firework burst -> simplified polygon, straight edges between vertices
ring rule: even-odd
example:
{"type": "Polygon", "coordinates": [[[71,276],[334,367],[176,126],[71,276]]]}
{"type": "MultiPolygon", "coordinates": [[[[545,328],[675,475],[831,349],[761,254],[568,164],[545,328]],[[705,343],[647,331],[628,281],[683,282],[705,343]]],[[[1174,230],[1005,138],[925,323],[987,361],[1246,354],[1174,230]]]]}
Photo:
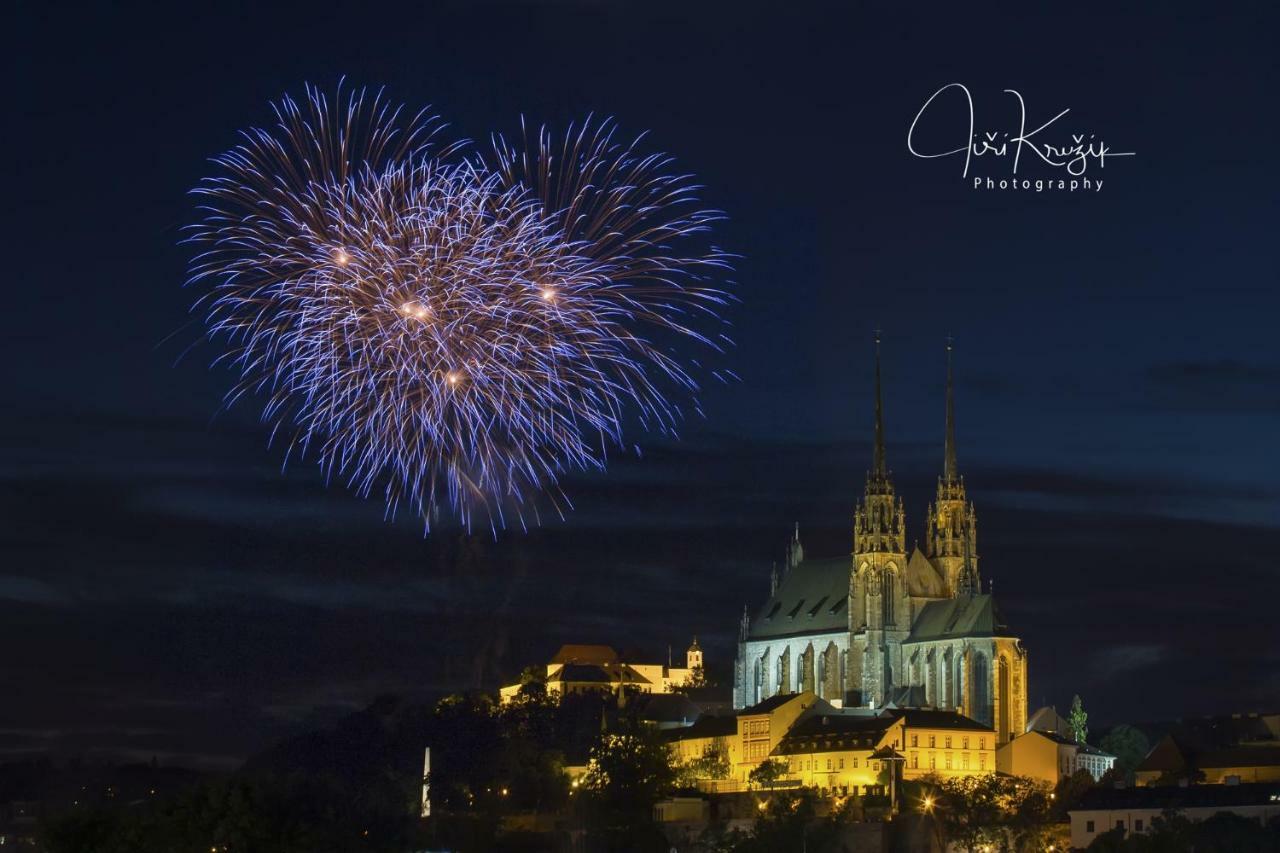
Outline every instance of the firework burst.
{"type": "Polygon", "coordinates": [[[719,217],[696,206],[688,177],[666,174],[670,161],[615,142],[609,123],[585,124],[556,145],[544,129],[524,150],[498,139],[489,155],[458,156],[461,148],[432,146],[439,122],[358,92],[334,102],[310,88],[303,105],[287,98],[276,106],[276,129],[247,131],[240,146],[214,160],[223,172],[194,190],[205,200],[190,240],[204,248],[193,262],[190,281],[208,288],[197,305],[239,379],[227,402],[249,394],[265,398],[263,418],[297,450],[362,495],[382,492],[390,513],[407,504],[429,524],[443,506],[470,525],[478,514],[494,526],[537,518],[540,494],[561,514],[567,505],[558,483],[567,471],[604,468],[609,448],[623,446],[626,427],[671,434],[696,399],[702,366],[680,358],[685,344],[720,351],[718,308],[730,298],[711,278],[727,268],[727,257],[713,249],[680,251],[719,217]]]}

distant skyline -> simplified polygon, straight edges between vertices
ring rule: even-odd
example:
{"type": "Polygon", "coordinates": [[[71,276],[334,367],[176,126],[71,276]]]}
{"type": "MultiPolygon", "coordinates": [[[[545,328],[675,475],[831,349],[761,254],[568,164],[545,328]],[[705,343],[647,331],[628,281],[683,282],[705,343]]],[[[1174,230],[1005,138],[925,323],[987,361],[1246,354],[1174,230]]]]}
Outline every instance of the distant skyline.
{"type": "Polygon", "coordinates": [[[1264,141],[1277,137],[1274,7],[1236,2],[1192,18],[1119,7],[1086,27],[1052,12],[558,2],[378,4],[356,15],[255,7],[54,10],[24,5],[15,33],[10,269],[4,354],[7,415],[0,424],[0,645],[11,651],[0,675],[0,758],[42,748],[219,765],[392,691],[424,696],[473,685],[491,687],[568,641],[679,650],[697,633],[713,670],[726,668],[743,604],[757,605],[796,521],[809,555],[848,553],[851,515],[870,463],[873,330],[882,327],[887,455],[915,539],[941,467],[946,337],[954,336],[959,466],[977,509],[984,574],[1030,651],[1030,703],[1066,705],[1077,692],[1098,724],[1280,708],[1280,655],[1270,637],[1280,580],[1280,356],[1275,339],[1277,175],[1264,141]],[[270,121],[268,102],[309,82],[332,88],[342,76],[416,106],[431,103],[461,137],[606,113],[699,178],[704,202],[729,213],[717,241],[739,255],[731,364],[743,381],[705,389],[705,418],[690,418],[678,442],[634,435],[641,456],[616,454],[607,473],[566,482],[575,511],[528,533],[432,532],[323,482],[310,462],[282,464],[251,404],[221,410],[232,376],[207,367],[213,350],[199,342],[180,229],[195,218],[191,189],[241,128],[270,121]],[[912,157],[906,134],[926,98],[952,80],[973,91],[979,127],[1006,126],[1015,117],[1004,89],[1016,87],[1040,122],[1060,111],[1135,156],[1106,163],[1101,193],[975,191],[955,160],[912,157]]]}

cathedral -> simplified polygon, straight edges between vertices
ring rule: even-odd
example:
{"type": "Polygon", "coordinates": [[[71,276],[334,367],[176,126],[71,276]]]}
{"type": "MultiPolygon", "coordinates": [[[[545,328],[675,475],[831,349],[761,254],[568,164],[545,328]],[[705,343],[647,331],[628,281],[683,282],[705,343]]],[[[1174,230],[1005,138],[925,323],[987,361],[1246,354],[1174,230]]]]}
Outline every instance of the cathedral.
{"type": "Polygon", "coordinates": [[[744,608],[735,667],[734,707],[747,708],[771,696],[807,690],[841,708],[930,708],[952,710],[995,729],[1000,744],[1025,731],[1027,709],[1027,652],[1001,618],[989,585],[984,593],[978,558],[976,515],[957,465],[950,345],[948,351],[943,463],[934,502],[926,511],[922,551],[917,545],[908,554],[906,514],[886,462],[881,393],[879,343],[877,339],[875,370],[875,427],[873,456],[862,499],[853,514],[852,553],[832,558],[806,559],[796,528],[781,575],[775,570],[770,580],[770,597],[752,618],[744,608]]]}

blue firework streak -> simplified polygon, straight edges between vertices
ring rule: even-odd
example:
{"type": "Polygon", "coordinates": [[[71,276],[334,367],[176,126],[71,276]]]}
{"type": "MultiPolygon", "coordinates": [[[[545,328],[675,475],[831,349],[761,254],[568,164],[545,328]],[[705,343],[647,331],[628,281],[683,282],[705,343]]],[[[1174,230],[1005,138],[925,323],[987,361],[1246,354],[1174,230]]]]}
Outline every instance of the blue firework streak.
{"type": "Polygon", "coordinates": [[[363,496],[380,491],[391,515],[404,504],[430,524],[447,508],[469,526],[479,517],[494,527],[537,519],[542,495],[560,515],[569,506],[559,484],[565,472],[604,469],[610,447],[623,447],[626,427],[672,434],[688,410],[696,410],[700,374],[719,375],[681,357],[684,349],[723,351],[719,309],[731,298],[715,281],[728,267],[727,255],[700,243],[720,214],[699,208],[690,177],[669,173],[670,159],[615,142],[612,124],[587,122],[556,143],[545,129],[521,148],[498,138],[489,153],[465,155],[460,146],[435,146],[439,122],[360,91],[333,99],[309,87],[302,103],[286,98],[276,105],[277,126],[245,133],[239,146],[214,160],[221,172],[198,186],[203,217],[189,236],[203,251],[193,261],[189,281],[206,290],[196,305],[239,378],[227,402],[249,395],[264,399],[263,418],[296,449],[363,496]]]}

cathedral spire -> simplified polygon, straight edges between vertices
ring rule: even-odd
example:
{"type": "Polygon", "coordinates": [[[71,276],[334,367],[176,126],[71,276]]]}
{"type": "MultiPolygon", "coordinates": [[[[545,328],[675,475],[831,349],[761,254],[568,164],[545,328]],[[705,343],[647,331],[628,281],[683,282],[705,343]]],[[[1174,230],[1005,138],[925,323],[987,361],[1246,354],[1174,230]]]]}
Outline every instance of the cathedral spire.
{"type": "Polygon", "coordinates": [[[875,333],[875,439],[873,457],[872,476],[881,479],[887,478],[884,437],[881,385],[881,364],[880,353],[881,333],[878,328],[875,333]]]}
{"type": "Polygon", "coordinates": [[[980,591],[976,547],[976,515],[966,496],[964,483],[958,472],[954,405],[953,338],[946,338],[947,368],[945,401],[944,466],[938,481],[936,498],[928,513],[926,521],[926,554],[944,576],[949,594],[954,595],[980,591]]]}
{"type": "Polygon", "coordinates": [[[955,482],[958,478],[958,469],[956,457],[953,378],[952,363],[953,340],[949,335],[947,343],[946,418],[944,448],[944,463],[943,480],[949,483],[955,482]]]}

